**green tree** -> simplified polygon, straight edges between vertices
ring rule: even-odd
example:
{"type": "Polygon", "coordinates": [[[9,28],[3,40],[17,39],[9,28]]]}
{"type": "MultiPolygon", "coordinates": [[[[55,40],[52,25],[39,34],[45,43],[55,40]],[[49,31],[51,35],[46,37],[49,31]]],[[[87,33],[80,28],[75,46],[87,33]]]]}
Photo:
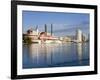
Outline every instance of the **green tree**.
{"type": "Polygon", "coordinates": [[[29,37],[24,37],[23,39],[25,44],[26,43],[31,44],[32,43],[32,39],[29,37]]]}

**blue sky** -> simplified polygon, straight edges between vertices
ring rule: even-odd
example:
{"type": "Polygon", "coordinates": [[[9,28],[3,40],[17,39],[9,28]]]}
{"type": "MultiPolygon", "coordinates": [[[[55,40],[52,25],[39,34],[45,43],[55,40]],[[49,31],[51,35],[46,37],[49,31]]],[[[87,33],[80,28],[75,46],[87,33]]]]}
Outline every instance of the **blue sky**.
{"type": "Polygon", "coordinates": [[[53,24],[53,35],[58,36],[64,36],[71,35],[75,35],[76,29],[81,29],[84,34],[88,34],[89,32],[89,20],[90,22],[89,18],[89,14],[75,13],[69,13],[65,12],[67,13],[55,12],[44,12],[28,11],[23,11],[22,15],[23,31],[24,33],[27,29],[31,28],[35,29],[37,25],[40,32],[43,31],[44,31],[44,26],[46,23],[48,30],[49,33],[50,31],[50,25],[53,24]]]}

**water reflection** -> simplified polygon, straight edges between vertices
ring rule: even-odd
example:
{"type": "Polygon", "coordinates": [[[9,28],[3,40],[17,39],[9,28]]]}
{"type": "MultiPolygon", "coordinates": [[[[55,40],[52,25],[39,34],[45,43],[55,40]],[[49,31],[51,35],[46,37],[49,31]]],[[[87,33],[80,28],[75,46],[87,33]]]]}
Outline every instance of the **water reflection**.
{"type": "Polygon", "coordinates": [[[87,46],[89,45],[88,44],[84,45],[82,44],[84,43],[67,43],[65,44],[35,44],[27,45],[23,45],[23,68],[36,68],[49,67],[53,67],[68,66],[74,66],[85,65],[89,65],[89,51],[88,46],[87,49],[83,49],[87,46]],[[84,61],[85,59],[85,63],[84,61]]]}
{"type": "Polygon", "coordinates": [[[83,53],[82,48],[82,43],[77,43],[77,50],[78,58],[80,65],[82,62],[82,51],[83,53]]]}

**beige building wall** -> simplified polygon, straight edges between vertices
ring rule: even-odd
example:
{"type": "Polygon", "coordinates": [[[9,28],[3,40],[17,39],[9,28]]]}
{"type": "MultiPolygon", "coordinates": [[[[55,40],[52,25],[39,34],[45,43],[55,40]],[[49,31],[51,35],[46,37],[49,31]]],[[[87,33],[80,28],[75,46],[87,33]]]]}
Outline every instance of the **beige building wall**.
{"type": "Polygon", "coordinates": [[[82,42],[82,31],[78,29],[76,34],[77,40],[78,42],[82,42]]]}

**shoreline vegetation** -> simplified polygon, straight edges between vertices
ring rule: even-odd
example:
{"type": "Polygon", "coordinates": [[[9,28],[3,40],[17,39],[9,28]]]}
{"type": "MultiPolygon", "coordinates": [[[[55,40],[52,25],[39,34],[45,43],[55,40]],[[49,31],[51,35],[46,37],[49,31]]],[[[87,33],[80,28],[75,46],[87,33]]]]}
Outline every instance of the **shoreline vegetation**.
{"type": "Polygon", "coordinates": [[[30,44],[32,44],[32,39],[29,37],[23,37],[23,43],[30,44]]]}

